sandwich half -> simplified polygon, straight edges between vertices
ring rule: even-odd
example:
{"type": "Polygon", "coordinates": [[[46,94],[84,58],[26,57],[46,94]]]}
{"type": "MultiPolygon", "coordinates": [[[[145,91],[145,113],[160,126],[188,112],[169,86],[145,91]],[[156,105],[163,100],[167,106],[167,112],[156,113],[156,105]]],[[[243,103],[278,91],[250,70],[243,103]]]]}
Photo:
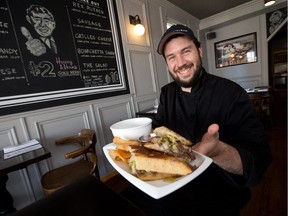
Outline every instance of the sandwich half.
{"type": "Polygon", "coordinates": [[[192,167],[186,163],[180,160],[173,156],[157,151],[148,149],[140,145],[141,146],[130,146],[126,149],[132,154],[129,160],[129,164],[132,174],[143,180],[155,180],[188,175],[188,174],[192,173],[192,167]]]}
{"type": "Polygon", "coordinates": [[[192,145],[192,142],[184,137],[180,135],[174,131],[164,126],[162,126],[154,129],[153,132],[158,136],[162,137],[166,137],[176,142],[181,142],[183,145],[190,146],[192,145]]]}
{"type": "Polygon", "coordinates": [[[175,132],[171,130],[166,127],[162,126],[162,127],[155,128],[153,132],[157,135],[156,136],[151,138],[149,142],[143,143],[144,147],[158,151],[160,151],[174,156],[183,161],[187,163],[191,163],[195,158],[195,156],[192,149],[190,145],[193,143],[175,132]]]}

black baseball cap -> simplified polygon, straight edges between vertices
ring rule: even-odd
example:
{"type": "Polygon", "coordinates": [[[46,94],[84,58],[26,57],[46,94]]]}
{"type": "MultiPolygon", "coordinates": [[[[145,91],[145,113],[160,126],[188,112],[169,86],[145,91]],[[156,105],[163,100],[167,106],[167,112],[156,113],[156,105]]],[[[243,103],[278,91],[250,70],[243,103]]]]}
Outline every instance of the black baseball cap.
{"type": "Polygon", "coordinates": [[[176,25],[171,26],[163,35],[158,45],[157,51],[160,55],[164,55],[164,48],[166,43],[169,39],[170,38],[175,35],[185,35],[190,37],[194,42],[197,46],[201,44],[200,43],[196,37],[191,29],[185,26],[180,24],[176,24],[176,25]]]}

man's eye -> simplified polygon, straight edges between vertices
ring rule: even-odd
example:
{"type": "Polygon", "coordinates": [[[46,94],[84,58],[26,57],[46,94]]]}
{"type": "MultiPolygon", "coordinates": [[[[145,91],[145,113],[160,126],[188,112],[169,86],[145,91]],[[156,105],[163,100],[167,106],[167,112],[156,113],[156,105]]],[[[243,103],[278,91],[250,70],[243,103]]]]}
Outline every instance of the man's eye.
{"type": "Polygon", "coordinates": [[[35,22],[37,22],[41,19],[37,18],[33,18],[31,19],[35,22]]]}
{"type": "Polygon", "coordinates": [[[191,52],[191,50],[190,49],[186,49],[182,52],[185,54],[187,54],[191,52]]]}
{"type": "Polygon", "coordinates": [[[170,56],[166,59],[169,61],[171,61],[176,58],[174,56],[170,56]]]}

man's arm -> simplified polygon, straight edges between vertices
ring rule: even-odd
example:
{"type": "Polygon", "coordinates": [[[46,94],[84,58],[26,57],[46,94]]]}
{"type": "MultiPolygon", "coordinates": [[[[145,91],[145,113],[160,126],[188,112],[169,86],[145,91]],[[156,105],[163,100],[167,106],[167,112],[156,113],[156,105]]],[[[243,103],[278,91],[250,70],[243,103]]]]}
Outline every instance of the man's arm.
{"type": "Polygon", "coordinates": [[[193,145],[193,150],[212,158],[214,163],[218,165],[220,167],[228,172],[238,175],[243,175],[243,168],[241,159],[239,154],[237,150],[233,147],[219,140],[219,132],[218,134],[219,127],[217,124],[213,124],[209,126],[208,130],[204,135],[202,138],[201,142],[197,143],[194,147],[193,145]]]}

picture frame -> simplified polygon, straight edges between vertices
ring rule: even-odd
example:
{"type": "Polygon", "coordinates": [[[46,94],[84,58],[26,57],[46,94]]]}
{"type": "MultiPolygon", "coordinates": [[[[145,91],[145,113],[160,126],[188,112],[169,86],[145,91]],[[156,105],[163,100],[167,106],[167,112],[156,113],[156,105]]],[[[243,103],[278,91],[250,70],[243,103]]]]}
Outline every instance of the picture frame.
{"type": "Polygon", "coordinates": [[[215,64],[216,68],[220,68],[238,65],[245,64],[253,63],[257,62],[257,34],[258,33],[255,32],[251,33],[232,38],[214,43],[215,55],[215,64]]]}
{"type": "Polygon", "coordinates": [[[24,0],[20,2],[16,0],[1,1],[0,12],[0,20],[6,23],[5,32],[0,33],[0,50],[4,50],[0,55],[0,116],[10,114],[63,105],[111,97],[130,93],[128,78],[117,10],[116,0],[79,1],[75,5],[73,0],[58,0],[57,2],[46,0],[24,0]],[[35,14],[49,24],[47,28],[38,28],[37,22],[30,22],[35,14]]]}

